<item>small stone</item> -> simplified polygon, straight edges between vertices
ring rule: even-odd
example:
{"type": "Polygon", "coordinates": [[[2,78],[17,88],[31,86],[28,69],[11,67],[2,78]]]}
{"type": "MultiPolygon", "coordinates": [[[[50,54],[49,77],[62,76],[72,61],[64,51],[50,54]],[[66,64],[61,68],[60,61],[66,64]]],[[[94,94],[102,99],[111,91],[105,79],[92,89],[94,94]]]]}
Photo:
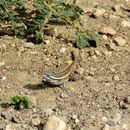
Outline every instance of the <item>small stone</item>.
{"type": "Polygon", "coordinates": [[[126,99],[126,103],[129,104],[130,104],[130,97],[129,95],[126,99]]]}
{"type": "Polygon", "coordinates": [[[111,120],[110,119],[109,125],[114,126],[116,126],[120,121],[122,116],[122,112],[117,112],[111,120]]]}
{"type": "Polygon", "coordinates": [[[103,15],[105,13],[105,9],[96,9],[95,11],[94,9],[93,16],[96,18],[103,15]]]}
{"type": "Polygon", "coordinates": [[[102,121],[105,122],[107,122],[107,117],[103,116],[105,117],[102,117],[102,121]]]}
{"type": "Polygon", "coordinates": [[[5,64],[4,60],[3,62],[0,62],[0,67],[4,66],[5,64]]]}
{"type": "Polygon", "coordinates": [[[106,123],[102,129],[103,130],[110,130],[110,126],[107,124],[106,123]]]}
{"type": "Polygon", "coordinates": [[[112,72],[115,72],[115,68],[110,68],[111,73],[112,72]]]}
{"type": "Polygon", "coordinates": [[[50,42],[50,40],[44,40],[45,45],[46,44],[49,44],[50,42]]]}
{"type": "Polygon", "coordinates": [[[107,41],[108,37],[104,34],[103,36],[102,34],[102,38],[107,41]]]}
{"type": "Polygon", "coordinates": [[[111,86],[111,83],[109,82],[105,83],[104,85],[108,87],[111,86]]]}
{"type": "Polygon", "coordinates": [[[118,76],[117,75],[112,78],[116,81],[119,81],[120,80],[118,76]]]}
{"type": "Polygon", "coordinates": [[[63,121],[57,117],[53,115],[53,116],[48,117],[48,118],[45,123],[43,129],[44,130],[67,130],[67,127],[64,121],[63,121]]]}
{"type": "Polygon", "coordinates": [[[113,29],[109,27],[105,27],[101,29],[101,33],[105,34],[112,35],[112,36],[116,34],[116,31],[113,29]]]}
{"type": "Polygon", "coordinates": [[[7,78],[8,77],[2,76],[1,79],[3,81],[5,81],[7,78]]]}
{"type": "Polygon", "coordinates": [[[130,28],[130,22],[128,21],[124,21],[126,20],[122,21],[122,25],[123,27],[127,27],[130,28]]]}
{"type": "Polygon", "coordinates": [[[39,115],[35,115],[32,119],[32,124],[33,126],[37,126],[40,125],[41,121],[39,115]]]}
{"type": "Polygon", "coordinates": [[[124,7],[122,4],[117,4],[114,6],[114,10],[117,12],[121,12],[124,7]]]}
{"type": "Polygon", "coordinates": [[[10,124],[8,125],[7,125],[5,130],[16,130],[14,125],[10,124]]]}
{"type": "Polygon", "coordinates": [[[107,50],[114,51],[116,50],[116,47],[114,43],[112,42],[108,43],[107,42],[106,47],[109,49],[107,50]]]}
{"type": "Polygon", "coordinates": [[[65,93],[63,93],[59,96],[64,99],[68,97],[65,93]]]}
{"type": "Polygon", "coordinates": [[[72,118],[76,124],[79,123],[79,120],[77,115],[73,115],[72,118]]]}
{"type": "Polygon", "coordinates": [[[124,103],[124,101],[120,101],[119,103],[119,107],[123,109],[128,109],[128,104],[124,103]]]}
{"type": "Polygon", "coordinates": [[[128,128],[127,124],[123,124],[123,127],[122,125],[123,130],[128,130],[128,128]]]}
{"type": "Polygon", "coordinates": [[[54,111],[50,108],[48,108],[44,110],[44,116],[46,116],[46,117],[51,115],[53,112],[54,111]]]}
{"type": "Polygon", "coordinates": [[[23,45],[27,48],[33,48],[34,46],[35,45],[31,42],[27,42],[23,45]]]}
{"type": "Polygon", "coordinates": [[[109,51],[105,51],[103,52],[102,52],[105,57],[110,57],[112,54],[113,53],[109,51]]]}
{"type": "Polygon", "coordinates": [[[65,47],[61,47],[60,51],[58,52],[63,53],[67,50],[65,47]]]}
{"type": "Polygon", "coordinates": [[[114,43],[115,41],[116,45],[120,46],[124,46],[126,44],[126,40],[124,38],[120,37],[116,37],[115,39],[114,37],[114,43]]]}
{"type": "Polygon", "coordinates": [[[77,74],[78,74],[82,75],[84,72],[84,68],[81,67],[76,70],[77,74]]]}

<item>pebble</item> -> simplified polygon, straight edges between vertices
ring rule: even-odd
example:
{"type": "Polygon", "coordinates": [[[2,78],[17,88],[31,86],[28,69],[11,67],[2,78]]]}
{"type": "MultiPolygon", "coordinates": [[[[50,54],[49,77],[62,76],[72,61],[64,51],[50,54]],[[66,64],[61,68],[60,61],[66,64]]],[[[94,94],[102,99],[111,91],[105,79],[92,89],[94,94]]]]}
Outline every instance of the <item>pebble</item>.
{"type": "Polygon", "coordinates": [[[105,124],[103,128],[100,130],[110,130],[110,126],[107,124],[105,124]]]}
{"type": "Polygon", "coordinates": [[[34,48],[34,44],[31,42],[27,42],[23,45],[27,48],[34,48]]]}
{"type": "Polygon", "coordinates": [[[40,125],[41,121],[39,115],[35,115],[32,119],[32,126],[36,126],[40,125]]]}
{"type": "Polygon", "coordinates": [[[110,119],[109,125],[114,126],[116,126],[120,121],[122,116],[122,112],[117,112],[111,120],[110,119]]]}
{"type": "Polygon", "coordinates": [[[102,38],[107,41],[108,38],[107,35],[103,34],[105,35],[102,35],[102,38]]]}
{"type": "Polygon", "coordinates": [[[2,76],[1,79],[3,81],[5,81],[7,78],[8,77],[2,76]]]}
{"type": "Polygon", "coordinates": [[[123,10],[121,9],[125,7],[121,4],[117,4],[114,6],[114,10],[117,12],[121,12],[123,10]]]}
{"type": "Polygon", "coordinates": [[[105,13],[105,9],[96,9],[95,11],[94,9],[93,16],[96,18],[103,15],[105,13]]]}
{"type": "Polygon", "coordinates": [[[68,97],[65,93],[61,93],[60,97],[64,99],[68,97]]]}
{"type": "Polygon", "coordinates": [[[45,123],[43,129],[44,130],[68,130],[66,125],[64,121],[53,115],[49,117],[48,118],[45,123]]]}
{"type": "Polygon", "coordinates": [[[4,60],[3,62],[0,62],[0,67],[4,66],[5,64],[4,60]]]}
{"type": "Polygon", "coordinates": [[[111,66],[110,70],[111,72],[115,72],[115,68],[112,68],[111,66]]]}
{"type": "Polygon", "coordinates": [[[124,38],[120,37],[116,37],[115,39],[114,37],[114,43],[115,41],[116,45],[120,46],[124,46],[126,44],[126,40],[124,38]]]}
{"type": "Polygon", "coordinates": [[[123,27],[127,27],[130,28],[130,22],[128,21],[124,21],[126,20],[122,21],[122,23],[121,23],[123,27]]]}
{"type": "Polygon", "coordinates": [[[5,130],[16,130],[14,125],[13,124],[9,124],[7,125],[5,130]]]}
{"type": "Polygon", "coordinates": [[[49,44],[50,42],[50,40],[44,40],[45,45],[46,44],[49,44]]]}
{"type": "Polygon", "coordinates": [[[116,31],[113,29],[109,27],[106,27],[102,28],[100,32],[104,34],[112,35],[112,36],[116,34],[116,31]]]}
{"type": "Polygon", "coordinates": [[[105,57],[110,57],[112,54],[112,52],[108,51],[104,51],[102,52],[105,57]]]}
{"type": "Polygon", "coordinates": [[[48,108],[44,110],[44,116],[48,117],[49,116],[53,113],[53,110],[50,108],[48,108]]]}
{"type": "Polygon", "coordinates": [[[112,42],[108,43],[107,42],[106,47],[109,49],[107,50],[114,51],[116,50],[116,47],[114,43],[112,42]]]}
{"type": "Polygon", "coordinates": [[[81,67],[77,69],[76,72],[78,74],[82,75],[84,72],[84,68],[81,67]]]}
{"type": "Polygon", "coordinates": [[[105,117],[101,117],[103,118],[101,119],[103,122],[107,122],[107,117],[103,116],[105,117]]]}
{"type": "Polygon", "coordinates": [[[129,104],[130,104],[130,97],[129,95],[126,99],[126,103],[129,104]]]}
{"type": "Polygon", "coordinates": [[[75,124],[79,123],[79,120],[77,115],[73,115],[72,118],[74,120],[75,124]]]}
{"type": "Polygon", "coordinates": [[[122,125],[123,130],[128,130],[128,128],[127,124],[123,124],[123,127],[122,125]]]}
{"type": "Polygon", "coordinates": [[[118,76],[116,75],[112,78],[116,81],[119,81],[120,80],[118,76]]]}
{"type": "Polygon", "coordinates": [[[60,47],[62,48],[58,51],[61,53],[64,53],[67,49],[65,47],[60,47]]]}

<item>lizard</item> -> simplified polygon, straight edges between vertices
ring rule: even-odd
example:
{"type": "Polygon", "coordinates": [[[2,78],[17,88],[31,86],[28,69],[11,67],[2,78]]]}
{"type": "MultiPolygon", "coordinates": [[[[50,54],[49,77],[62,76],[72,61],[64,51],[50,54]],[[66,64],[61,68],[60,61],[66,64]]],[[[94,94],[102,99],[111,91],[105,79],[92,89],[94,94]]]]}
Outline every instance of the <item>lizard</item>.
{"type": "Polygon", "coordinates": [[[55,72],[44,72],[43,77],[45,79],[42,79],[46,82],[50,83],[50,84],[58,86],[64,84],[64,82],[68,81],[69,80],[69,76],[71,72],[75,65],[76,60],[74,59],[76,59],[75,56],[74,52],[71,52],[73,62],[71,63],[69,67],[68,67],[62,71],[57,73],[55,72]]]}

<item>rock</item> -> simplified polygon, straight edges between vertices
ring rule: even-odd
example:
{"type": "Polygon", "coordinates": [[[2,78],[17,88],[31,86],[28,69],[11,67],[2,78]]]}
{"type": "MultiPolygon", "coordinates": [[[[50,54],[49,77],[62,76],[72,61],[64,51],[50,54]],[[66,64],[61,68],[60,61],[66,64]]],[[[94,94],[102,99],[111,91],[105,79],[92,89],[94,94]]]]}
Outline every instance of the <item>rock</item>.
{"type": "Polygon", "coordinates": [[[84,68],[81,67],[77,69],[76,72],[78,74],[82,75],[84,71],[84,68]]]}
{"type": "Polygon", "coordinates": [[[107,117],[104,116],[103,118],[102,116],[102,120],[101,118],[102,122],[107,122],[107,117]]]}
{"type": "Polygon", "coordinates": [[[12,124],[8,124],[10,125],[7,125],[5,130],[16,130],[14,125],[12,124]]]}
{"type": "Polygon", "coordinates": [[[103,128],[100,130],[110,130],[110,126],[107,124],[105,124],[103,128]]]}
{"type": "Polygon", "coordinates": [[[116,50],[116,47],[114,43],[112,42],[108,43],[107,42],[106,47],[109,49],[107,50],[114,51],[116,50]]]}
{"type": "Polygon", "coordinates": [[[93,16],[96,18],[104,14],[105,13],[105,9],[96,9],[95,11],[94,9],[93,16]]]}
{"type": "Polygon", "coordinates": [[[124,129],[122,130],[128,130],[128,125],[127,124],[123,124],[122,128],[124,129]]]}
{"type": "Polygon", "coordinates": [[[62,48],[58,51],[61,53],[64,53],[67,49],[65,47],[60,47],[62,48]]]}
{"type": "Polygon", "coordinates": [[[34,44],[31,42],[27,42],[23,45],[27,48],[34,48],[34,44]]]}
{"type": "Polygon", "coordinates": [[[114,10],[117,12],[121,12],[124,7],[122,4],[117,4],[114,6],[114,10]]]}
{"type": "Polygon", "coordinates": [[[108,37],[104,34],[103,36],[102,34],[102,38],[107,41],[108,37]]]}
{"type": "Polygon", "coordinates": [[[128,103],[127,105],[124,101],[120,101],[119,103],[119,107],[123,109],[128,109],[128,103]]]}
{"type": "Polygon", "coordinates": [[[115,33],[117,32],[113,29],[109,27],[106,27],[102,28],[100,32],[104,34],[113,35],[117,34],[115,33]]]}
{"type": "Polygon", "coordinates": [[[123,27],[127,27],[130,28],[130,22],[128,21],[124,21],[126,20],[122,21],[122,23],[121,23],[123,27]]]}
{"type": "Polygon", "coordinates": [[[32,119],[32,126],[36,126],[40,125],[41,121],[39,115],[35,115],[32,119]]]}
{"type": "Polygon", "coordinates": [[[79,123],[79,120],[77,115],[73,115],[72,118],[74,120],[75,124],[79,123]]]}
{"type": "Polygon", "coordinates": [[[64,99],[68,97],[69,96],[64,93],[62,93],[61,92],[60,97],[64,99]]]}
{"type": "Polygon", "coordinates": [[[53,113],[53,110],[50,108],[48,108],[44,110],[44,116],[48,117],[49,116],[53,113]]]}
{"type": "Polygon", "coordinates": [[[117,112],[111,120],[110,119],[109,125],[114,126],[116,126],[120,121],[122,116],[122,112],[117,112]]]}
{"type": "Polygon", "coordinates": [[[110,57],[112,54],[112,52],[108,51],[104,51],[102,52],[105,57],[110,57]]]}
{"type": "Polygon", "coordinates": [[[50,42],[50,40],[44,40],[45,45],[46,44],[49,44],[50,42]]]}
{"type": "Polygon", "coordinates": [[[126,103],[129,104],[130,104],[130,97],[129,95],[126,99],[126,103]]]}
{"type": "Polygon", "coordinates": [[[119,77],[116,75],[112,78],[116,81],[119,81],[119,77]]]}
{"type": "Polygon", "coordinates": [[[126,40],[124,38],[120,37],[116,37],[115,39],[114,37],[114,43],[115,41],[116,45],[120,46],[124,46],[126,44],[126,40]]]}
{"type": "Polygon", "coordinates": [[[68,130],[68,129],[64,121],[63,121],[57,117],[53,115],[49,117],[48,118],[45,123],[43,129],[44,130],[68,130]]]}
{"type": "Polygon", "coordinates": [[[7,78],[8,77],[2,76],[1,79],[3,81],[5,81],[7,78]]]}
{"type": "Polygon", "coordinates": [[[5,64],[4,60],[3,62],[0,62],[0,67],[4,66],[5,64]]]}
{"type": "Polygon", "coordinates": [[[110,71],[113,72],[115,72],[115,68],[110,67],[110,71]]]}

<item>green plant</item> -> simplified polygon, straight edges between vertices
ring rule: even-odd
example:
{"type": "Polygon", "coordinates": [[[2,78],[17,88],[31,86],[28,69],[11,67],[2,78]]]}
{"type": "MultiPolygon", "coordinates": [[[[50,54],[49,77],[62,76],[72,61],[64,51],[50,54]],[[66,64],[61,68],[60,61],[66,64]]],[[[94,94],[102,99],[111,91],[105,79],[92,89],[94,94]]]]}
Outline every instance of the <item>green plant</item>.
{"type": "Polygon", "coordinates": [[[30,108],[28,107],[32,104],[31,100],[27,99],[29,98],[25,96],[21,96],[15,95],[17,96],[12,96],[10,100],[10,104],[13,105],[14,105],[15,109],[19,110],[25,108],[30,108]]]}
{"type": "Polygon", "coordinates": [[[77,38],[76,39],[76,46],[79,48],[83,48],[91,46],[97,47],[99,42],[99,36],[97,32],[95,31],[91,31],[83,32],[79,30],[77,30],[76,33],[77,38]]]}
{"type": "Polygon", "coordinates": [[[77,40],[75,41],[77,42],[76,45],[78,48],[83,48],[87,46],[91,46],[90,41],[95,41],[97,47],[97,36],[92,34],[91,36],[87,36],[87,32],[86,34],[85,31],[82,30],[81,25],[80,16],[85,12],[78,6],[69,4],[64,1],[66,0],[34,0],[33,6],[34,8],[31,13],[26,13],[25,2],[24,0],[0,0],[0,18],[1,22],[7,21],[11,26],[12,32],[14,35],[29,39],[36,43],[41,43],[44,39],[45,33],[44,35],[44,30],[46,30],[49,25],[50,22],[64,23],[65,25],[69,25],[76,31],[75,35],[77,40]],[[20,13],[21,12],[26,14],[25,16],[20,13]],[[27,14],[29,18],[28,20],[27,18],[27,14]]]}

